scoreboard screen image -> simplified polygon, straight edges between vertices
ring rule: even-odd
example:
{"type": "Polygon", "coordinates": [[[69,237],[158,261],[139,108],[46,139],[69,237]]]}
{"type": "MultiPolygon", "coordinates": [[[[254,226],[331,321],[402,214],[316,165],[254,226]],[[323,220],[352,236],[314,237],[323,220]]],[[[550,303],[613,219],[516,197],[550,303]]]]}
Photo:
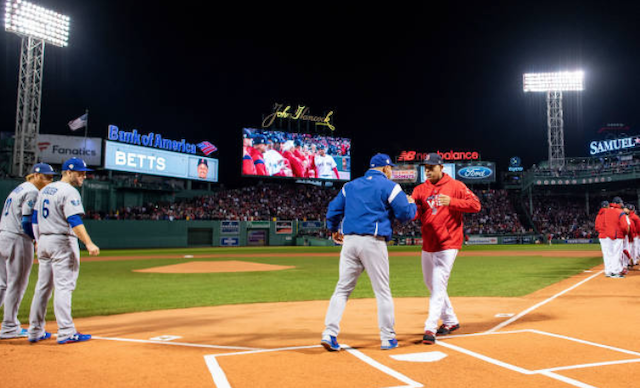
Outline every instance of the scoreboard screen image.
{"type": "Polygon", "coordinates": [[[308,134],[304,133],[295,133],[248,128],[244,128],[242,136],[243,145],[242,150],[242,176],[287,178],[320,180],[343,181],[351,181],[351,139],[308,134]]]}

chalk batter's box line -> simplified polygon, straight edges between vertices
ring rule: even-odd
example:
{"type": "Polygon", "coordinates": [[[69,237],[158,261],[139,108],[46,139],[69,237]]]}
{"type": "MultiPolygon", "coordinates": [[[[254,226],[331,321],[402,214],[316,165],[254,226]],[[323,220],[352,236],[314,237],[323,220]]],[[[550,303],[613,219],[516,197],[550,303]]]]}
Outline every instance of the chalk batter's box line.
{"type": "Polygon", "coordinates": [[[584,364],[580,364],[535,370],[530,370],[492,358],[456,345],[446,343],[446,340],[458,338],[486,335],[491,335],[514,334],[526,332],[558,338],[605,349],[640,357],[640,353],[633,351],[566,336],[532,329],[521,330],[506,332],[487,332],[463,335],[451,336],[440,338],[436,344],[459,352],[484,361],[525,375],[543,375],[566,383],[581,388],[594,388],[594,387],[574,379],[554,373],[558,371],[578,369],[603,366],[640,362],[640,358],[584,364]]]}
{"type": "MultiPolygon", "coordinates": [[[[320,348],[320,345],[313,345],[311,346],[305,346],[270,349],[259,350],[209,355],[204,356],[205,362],[211,374],[217,388],[232,388],[225,374],[217,360],[218,357],[243,355],[263,353],[304,349],[320,348]]],[[[358,350],[352,348],[348,345],[342,343],[341,348],[367,364],[380,371],[400,381],[406,385],[395,386],[387,388],[418,388],[425,387],[420,383],[412,380],[406,376],[386,366],[366,355],[358,350]]]]}

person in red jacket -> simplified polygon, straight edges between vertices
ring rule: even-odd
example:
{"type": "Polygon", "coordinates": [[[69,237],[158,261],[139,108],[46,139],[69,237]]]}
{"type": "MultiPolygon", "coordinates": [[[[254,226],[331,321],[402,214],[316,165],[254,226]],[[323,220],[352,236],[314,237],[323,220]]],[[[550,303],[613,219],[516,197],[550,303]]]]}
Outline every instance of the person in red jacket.
{"type": "Polygon", "coordinates": [[[629,232],[627,236],[623,239],[623,272],[627,273],[624,269],[631,269],[634,264],[634,239],[637,234],[635,223],[631,217],[631,208],[634,206],[631,204],[623,204],[623,210],[629,220],[629,232]]]}
{"type": "Polygon", "coordinates": [[[638,265],[640,260],[640,217],[636,214],[636,210],[634,205],[629,205],[630,212],[629,215],[630,222],[635,226],[636,233],[633,242],[633,265],[638,265]]]}
{"type": "Polygon", "coordinates": [[[623,200],[619,197],[615,197],[610,204],[610,208],[605,211],[604,218],[604,238],[610,240],[610,255],[609,257],[610,263],[609,267],[612,272],[605,272],[605,276],[612,278],[624,278],[622,261],[623,259],[623,241],[626,235],[628,235],[630,222],[626,214],[622,209],[623,200]]]}
{"type": "Polygon", "coordinates": [[[609,201],[601,201],[601,207],[596,217],[595,222],[595,229],[598,235],[603,256],[603,261],[605,269],[605,274],[612,273],[611,262],[610,258],[611,252],[611,245],[610,240],[607,239],[605,233],[605,214],[610,206],[609,201]]]}
{"type": "Polygon", "coordinates": [[[453,309],[447,293],[448,282],[455,259],[463,244],[463,213],[475,213],[480,211],[481,205],[477,197],[468,189],[464,183],[455,180],[443,172],[443,159],[436,153],[429,153],[424,161],[427,180],[415,188],[412,195],[417,205],[418,210],[416,218],[422,222],[421,231],[423,240],[422,253],[421,257],[424,281],[431,294],[430,298],[428,318],[425,322],[424,344],[434,344],[436,335],[446,335],[460,327],[458,319],[453,309]],[[438,328],[439,319],[443,321],[442,325],[438,328]]]}

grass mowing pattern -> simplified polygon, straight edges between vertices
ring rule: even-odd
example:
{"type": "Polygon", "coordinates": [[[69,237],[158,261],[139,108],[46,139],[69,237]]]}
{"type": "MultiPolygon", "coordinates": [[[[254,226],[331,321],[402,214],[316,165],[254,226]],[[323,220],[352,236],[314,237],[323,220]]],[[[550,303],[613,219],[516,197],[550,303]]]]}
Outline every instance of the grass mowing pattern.
{"type": "MultiPolygon", "coordinates": [[[[339,247],[271,247],[265,248],[130,250],[102,252],[102,256],[115,256],[181,254],[218,254],[299,253],[300,256],[264,258],[166,259],[154,259],[81,263],[77,288],[73,295],[73,317],[82,317],[165,309],[234,304],[312,300],[326,300],[330,298],[338,278],[339,247]],[[182,263],[195,260],[202,261],[238,260],[297,267],[293,269],[279,271],[197,274],[168,274],[136,273],[132,270],[182,263]],[[309,253],[335,253],[330,257],[309,257],[309,253]]],[[[524,247],[533,252],[554,249],[576,249],[593,251],[593,258],[522,257],[458,257],[449,284],[449,295],[454,296],[482,296],[509,297],[525,295],[591,268],[601,263],[599,246],[568,246],[543,246],[493,246],[491,250],[513,250],[524,247]]],[[[390,257],[391,286],[394,297],[428,297],[422,278],[419,247],[391,247],[390,251],[414,251],[416,256],[390,257]]],[[[28,322],[28,312],[37,278],[37,266],[33,266],[29,286],[20,310],[20,320],[24,323],[28,322]]],[[[374,296],[366,273],[364,272],[351,298],[369,298],[374,296]]],[[[484,251],[487,247],[464,247],[465,251],[484,251]]],[[[50,301],[47,320],[53,319],[53,309],[50,301]]]]}

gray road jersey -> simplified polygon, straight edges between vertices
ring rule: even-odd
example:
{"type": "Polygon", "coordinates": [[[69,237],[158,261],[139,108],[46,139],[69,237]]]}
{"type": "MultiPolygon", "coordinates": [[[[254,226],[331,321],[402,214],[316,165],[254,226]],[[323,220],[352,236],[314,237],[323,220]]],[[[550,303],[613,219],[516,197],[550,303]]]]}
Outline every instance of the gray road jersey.
{"type": "Polygon", "coordinates": [[[0,222],[0,230],[25,235],[22,227],[22,215],[30,216],[31,215],[38,196],[38,190],[32,183],[24,182],[14,189],[9,195],[5,201],[2,211],[0,222]]]}
{"type": "Polygon", "coordinates": [[[83,215],[84,211],[80,194],[77,189],[67,183],[61,181],[57,181],[48,185],[42,189],[38,198],[35,208],[37,212],[39,235],[70,235],[75,236],[67,220],[68,217],[75,215],[83,215]]]}

